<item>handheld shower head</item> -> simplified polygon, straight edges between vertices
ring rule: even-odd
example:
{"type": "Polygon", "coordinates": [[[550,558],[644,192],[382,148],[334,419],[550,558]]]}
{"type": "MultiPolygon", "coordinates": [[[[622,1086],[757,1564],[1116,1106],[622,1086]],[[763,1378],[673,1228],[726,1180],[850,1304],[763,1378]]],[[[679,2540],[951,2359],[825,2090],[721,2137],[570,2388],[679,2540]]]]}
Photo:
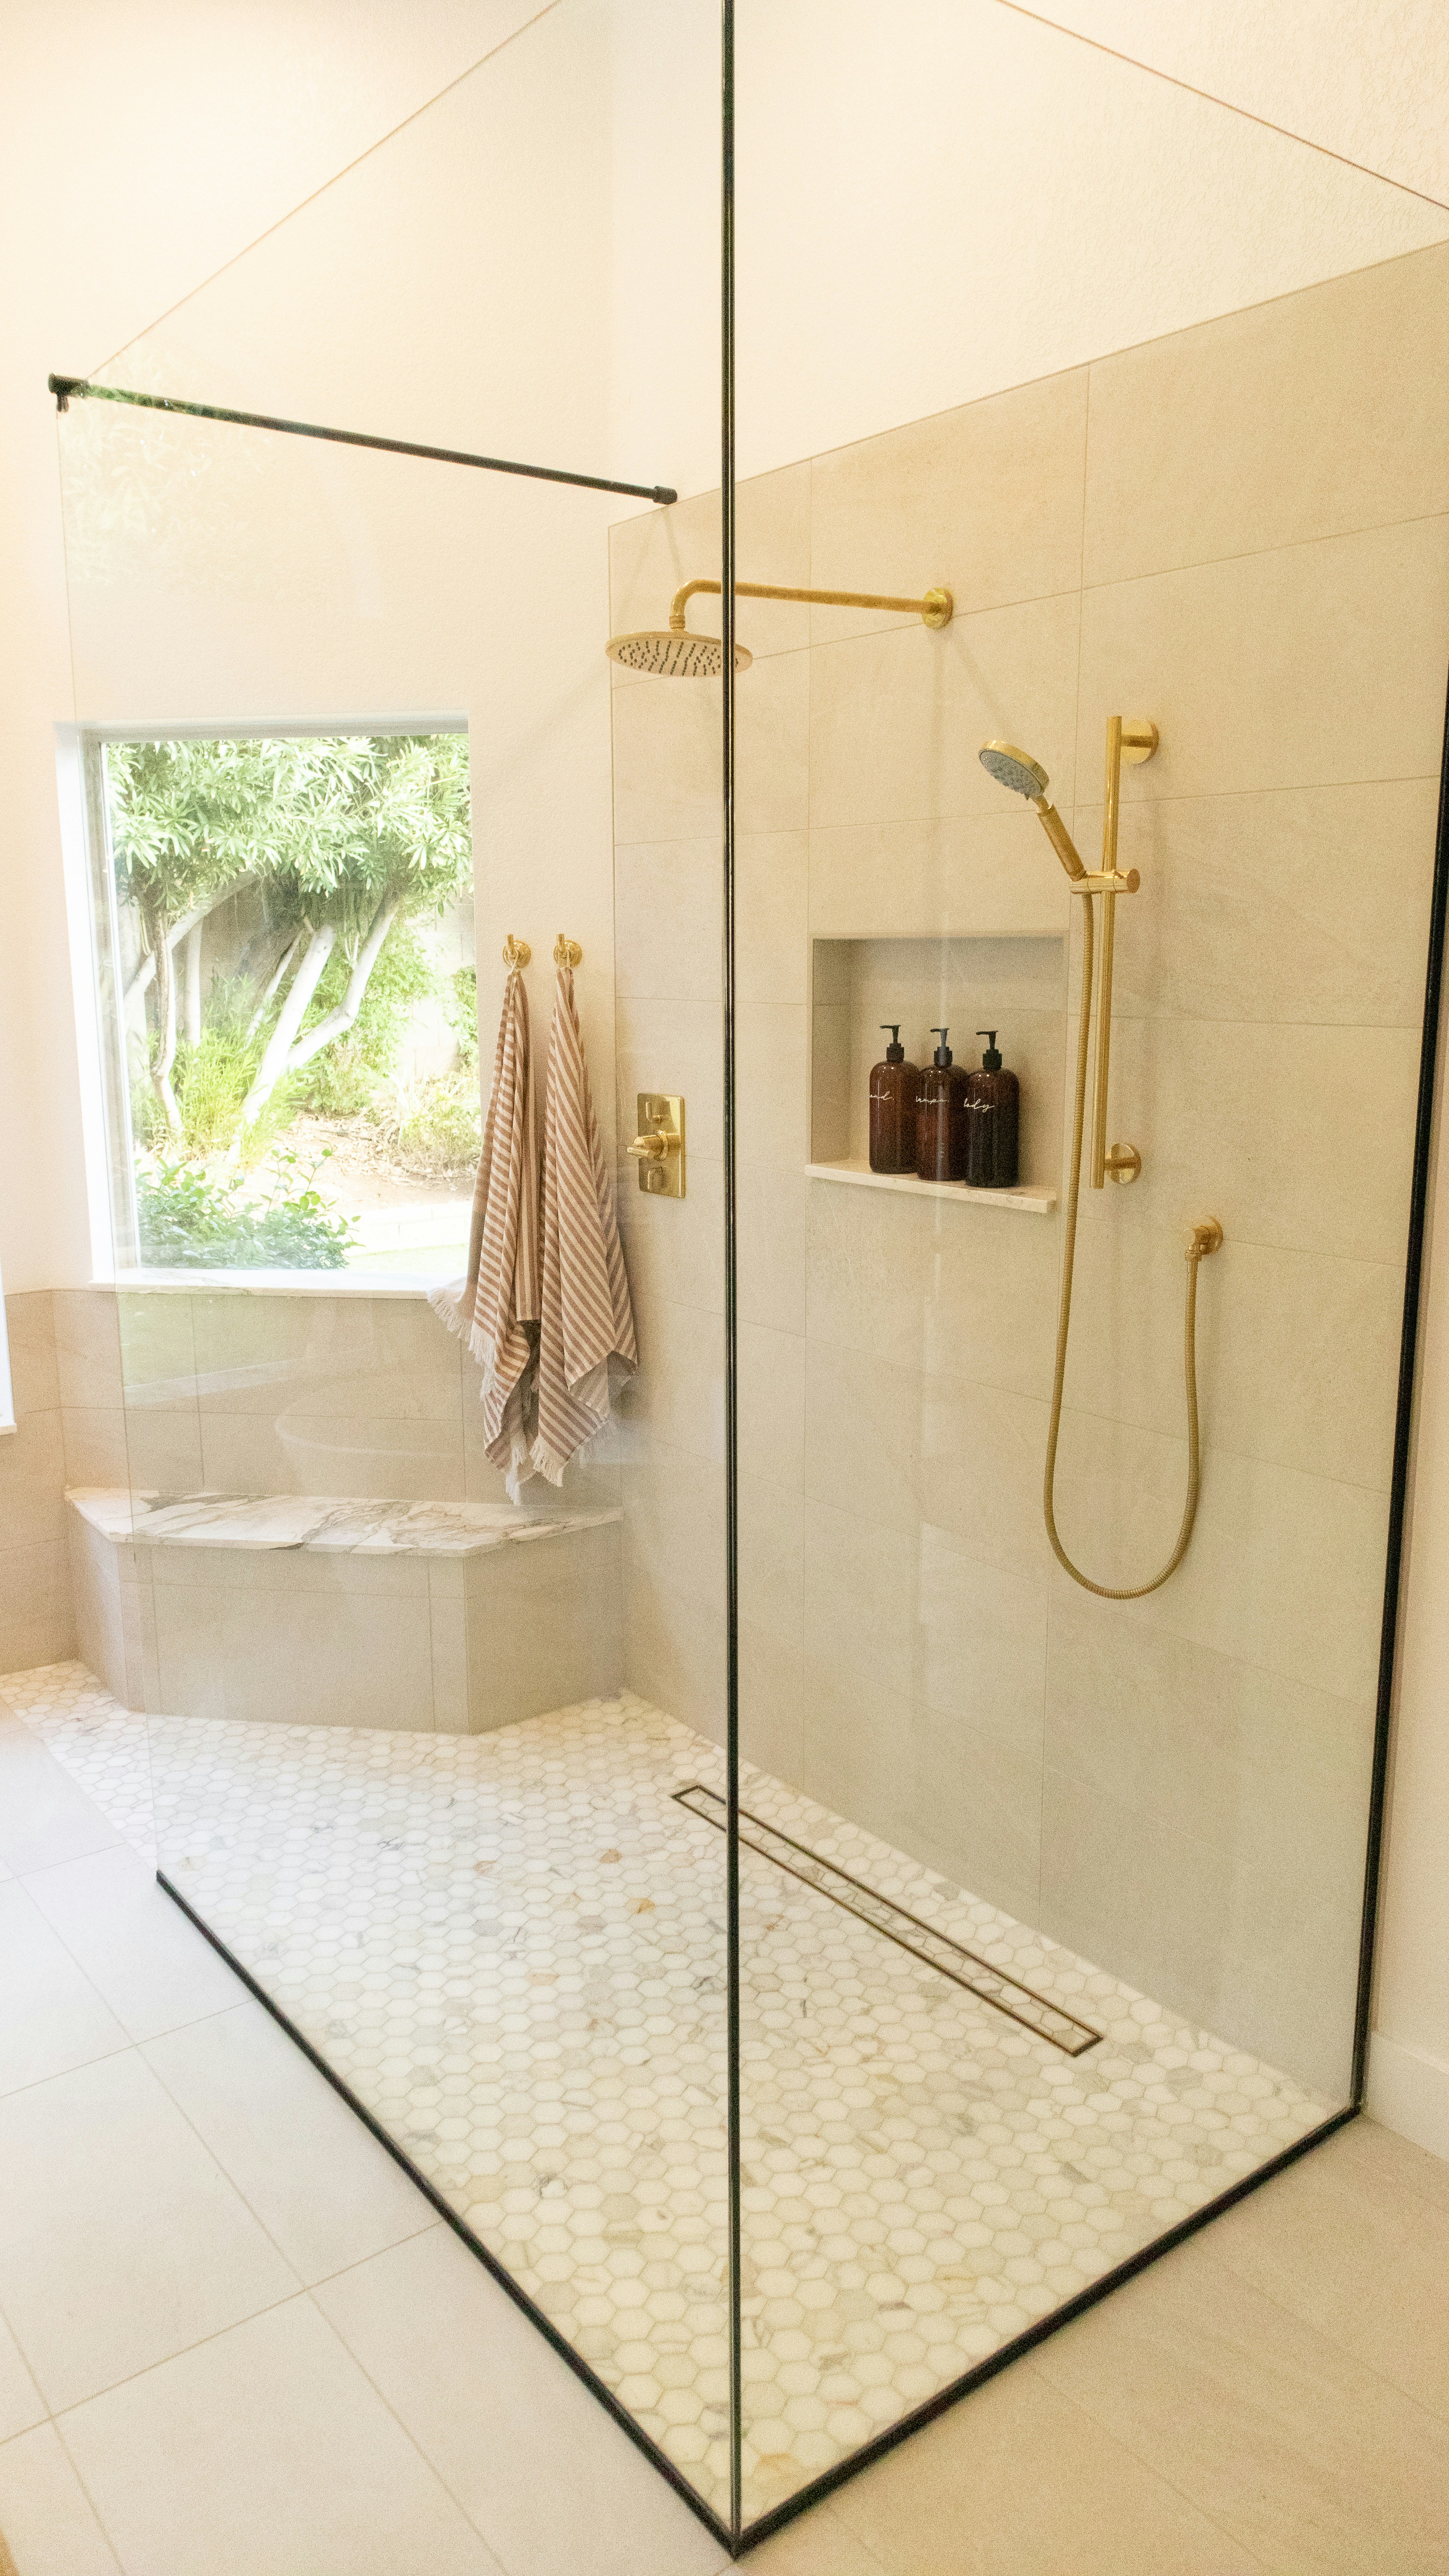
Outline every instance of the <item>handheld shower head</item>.
{"type": "Polygon", "coordinates": [[[982,765],[997,782],[1031,802],[1069,878],[1076,882],[1086,877],[1086,869],[1059,815],[1045,797],[1050,778],[1042,766],[1017,746],[993,739],[980,747],[979,756],[982,765]]]}
{"type": "MultiPolygon", "coordinates": [[[[657,676],[698,678],[722,676],[725,654],[721,640],[688,632],[684,628],[638,632],[612,637],[605,648],[608,656],[630,670],[657,676]]],[[[747,647],[735,645],[735,669],[748,669],[753,658],[747,647]]]]}
{"type": "Polygon", "coordinates": [[[1048,773],[1026,753],[1014,745],[993,739],[984,744],[979,751],[980,763],[997,782],[1011,791],[1037,801],[1045,796],[1049,782],[1048,773]]]}

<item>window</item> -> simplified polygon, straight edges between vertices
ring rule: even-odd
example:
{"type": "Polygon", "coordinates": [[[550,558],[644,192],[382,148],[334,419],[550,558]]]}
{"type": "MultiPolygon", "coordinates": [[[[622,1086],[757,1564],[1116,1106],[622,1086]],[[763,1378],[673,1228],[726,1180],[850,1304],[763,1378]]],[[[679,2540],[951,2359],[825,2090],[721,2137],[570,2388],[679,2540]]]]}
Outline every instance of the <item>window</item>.
{"type": "Polygon", "coordinates": [[[463,731],[89,738],[86,748],[113,1209],[119,1267],[155,1271],[383,1272],[436,1280],[463,1269],[480,1130],[467,741],[463,731]]]}

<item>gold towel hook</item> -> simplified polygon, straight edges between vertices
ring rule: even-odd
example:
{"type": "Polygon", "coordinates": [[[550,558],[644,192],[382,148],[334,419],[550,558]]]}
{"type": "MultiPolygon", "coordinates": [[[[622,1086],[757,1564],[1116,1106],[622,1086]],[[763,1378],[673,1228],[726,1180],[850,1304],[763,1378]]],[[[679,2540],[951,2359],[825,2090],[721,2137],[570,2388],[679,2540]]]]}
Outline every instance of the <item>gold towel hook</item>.
{"type": "Polygon", "coordinates": [[[569,939],[561,931],[556,941],[553,956],[555,965],[560,968],[573,968],[582,963],[583,953],[580,944],[569,939]]]}
{"type": "Polygon", "coordinates": [[[531,948],[527,942],[519,940],[510,933],[502,949],[502,961],[511,972],[527,967],[531,959],[531,948]]]}

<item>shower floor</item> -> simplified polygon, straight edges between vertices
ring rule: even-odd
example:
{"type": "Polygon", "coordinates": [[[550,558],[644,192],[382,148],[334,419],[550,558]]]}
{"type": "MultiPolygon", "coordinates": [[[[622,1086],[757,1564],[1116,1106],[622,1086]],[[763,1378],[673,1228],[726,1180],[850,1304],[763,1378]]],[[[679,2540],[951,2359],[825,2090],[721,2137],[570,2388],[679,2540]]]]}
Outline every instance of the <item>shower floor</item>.
{"type": "MultiPolygon", "coordinates": [[[[714,1746],[638,1697],[591,1701],[479,1737],[131,1716],[78,1664],[5,1677],[2,1692],[115,1823],[166,1875],[717,2513],[729,2508],[722,1757],[714,1746]]],[[[745,2517],[764,2513],[1322,2121],[1329,2105],[748,1765],[741,1800],[757,1823],[741,1855],[745,2517]]]]}

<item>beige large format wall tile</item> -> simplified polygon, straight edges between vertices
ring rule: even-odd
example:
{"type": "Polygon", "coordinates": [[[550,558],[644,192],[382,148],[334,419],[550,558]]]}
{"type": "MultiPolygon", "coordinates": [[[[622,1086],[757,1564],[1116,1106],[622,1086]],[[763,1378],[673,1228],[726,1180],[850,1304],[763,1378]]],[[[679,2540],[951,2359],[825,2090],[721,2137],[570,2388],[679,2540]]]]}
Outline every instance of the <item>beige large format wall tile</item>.
{"type": "Polygon", "coordinates": [[[1145,1164],[1131,1198],[1155,1223],[1174,1224],[1214,1213],[1232,1237],[1303,1249],[1325,1246],[1351,1261],[1402,1263],[1406,1241],[1419,1052],[1416,1030],[1270,1023],[1239,1024],[1164,1017],[1114,1022],[1111,1057],[1112,1132],[1139,1145],[1145,1164]]]}
{"type": "Polygon", "coordinates": [[[64,1498],[66,1471],[59,1363],[51,1293],[40,1291],[15,1293],[5,1300],[16,1430],[0,1439],[0,1671],[11,1671],[65,1658],[75,1652],[75,1624],[64,1498]]]}
{"type": "MultiPolygon", "coordinates": [[[[1207,1445],[1386,1492],[1391,1474],[1404,1264],[1346,1258],[1336,1250],[1260,1243],[1233,1226],[1222,1249],[1199,1273],[1197,1335],[1200,1418],[1207,1445]]],[[[1183,1342],[1186,1225],[1158,1222],[1137,1191],[1110,1191],[1086,1203],[1079,1228],[1067,1387],[1070,1402],[1172,1435],[1184,1431],[1183,1342]]]]}
{"type": "Polygon", "coordinates": [[[807,1211],[810,1187],[799,1168],[783,1162],[740,1162],[737,1171],[737,1255],[738,1309],[742,1321],[803,1333],[805,1325],[807,1211]]]}
{"type": "Polygon", "coordinates": [[[1449,421],[1440,395],[1449,367],[1449,249],[1439,245],[1122,353],[1092,366],[1086,485],[1085,579],[1088,585],[1449,511],[1449,421]]]}
{"type": "Polygon", "coordinates": [[[1111,1927],[1117,1971],[1204,2026],[1223,2032],[1337,2102],[1348,2093],[1364,1861],[1364,1817],[1373,1739],[1373,1705],[1295,1682],[1175,1636],[1148,1630],[1079,1596],[1079,1603],[1053,1599],[1049,1625],[1042,1927],[1087,1950],[1111,1927]]]}
{"type": "MultiPolygon", "coordinates": [[[[1358,1700],[1372,1698],[1377,1678],[1388,1519],[1388,1494],[1223,1451],[1203,1452],[1201,1496],[1190,1550],[1169,1584],[1127,1607],[1128,1618],[1253,1662],[1285,1678],[1358,1700]]],[[[1186,1441],[1068,1407],[1064,1411],[1056,1480],[1056,1518],[1063,1546],[1082,1571],[1107,1586],[1141,1585],[1166,1561],[1178,1534],[1186,1486],[1186,1441]]],[[[1054,1587],[1067,1599],[1074,1594],[1070,1579],[1053,1566],[1054,1587]]]]}
{"type": "Polygon", "coordinates": [[[69,1658],[77,1649],[72,1577],[67,1547],[62,1538],[0,1549],[0,1672],[20,1671],[69,1658]]]}
{"type": "MultiPolygon", "coordinates": [[[[802,832],[745,831],[736,835],[735,905],[736,993],[741,1003],[805,1005],[809,998],[808,903],[808,841],[802,832]]],[[[720,873],[719,847],[715,849],[716,875],[720,873]]]]}
{"type": "Polygon", "coordinates": [[[528,1545],[496,1548],[466,1562],[467,1724],[476,1733],[619,1690],[622,1677],[620,1530],[617,1522],[528,1545]]]}
{"type": "Polygon", "coordinates": [[[796,1785],[804,1786],[805,1663],[804,1658],[806,1504],[802,1494],[765,1477],[742,1471],[740,1482],[739,1611],[740,1621],[739,1723],[742,1759],[796,1785]]]}
{"type": "Polygon", "coordinates": [[[203,1475],[192,1297],[182,1291],[118,1291],[117,1308],[125,1414],[127,1481],[136,1492],[188,1493],[199,1489],[203,1475]]]}
{"type": "MultiPolygon", "coordinates": [[[[721,808],[721,690],[718,682],[643,678],[612,693],[616,842],[705,839],[718,833],[721,808]]],[[[743,831],[801,830],[807,822],[807,721],[810,657],[799,652],[764,657],[739,679],[737,699],[736,814],[743,831]]]]}
{"type": "Polygon", "coordinates": [[[1068,926],[1070,900],[1062,870],[1031,811],[999,790],[999,809],[954,816],[818,827],[810,835],[810,931],[818,938],[881,939],[1063,937],[1068,926]]]}
{"type": "Polygon", "coordinates": [[[620,1413],[627,1430],[626,1458],[638,1455],[641,1437],[650,1452],[659,1447],[715,1467],[722,1463],[724,1440],[724,1343],[722,1318],[653,1298],[636,1302],[635,1320],[640,1362],[638,1374],[621,1399],[620,1413]]]}
{"type": "Polygon", "coordinates": [[[203,1477],[206,1487],[226,1492],[372,1496],[402,1500],[459,1500],[465,1493],[465,1460],[460,1418],[434,1419],[280,1409],[275,1415],[209,1410],[204,1405],[200,1416],[203,1477]]]}
{"type": "Polygon", "coordinates": [[[985,1564],[1024,1574],[1044,1574],[1051,1561],[1040,1513],[1041,1464],[1047,1419],[1047,1402],[986,1384],[923,1374],[884,1358],[838,1349],[811,1336],[807,1339],[806,1492],[812,1499],[857,1510],[910,1535],[924,1522],[940,1530],[948,1543],[985,1564]]]}
{"type": "Polygon", "coordinates": [[[722,1154],[723,1100],[721,1020],[717,1005],[671,997],[621,1000],[618,1007],[617,1067],[620,1132],[626,1142],[634,1135],[638,1093],[645,1090],[683,1094],[686,1102],[687,1144],[690,1170],[697,1160],[719,1162],[722,1154]]]}
{"type": "Polygon", "coordinates": [[[421,1557],[412,1561],[406,1582],[376,1583],[371,1560],[360,1582],[343,1558],[325,1569],[284,1567],[274,1555],[250,1583],[236,1578],[235,1551],[195,1550],[181,1568],[160,1550],[153,1580],[160,1704],[167,1713],[267,1721],[286,1711],[301,1723],[431,1731],[433,1720],[427,1567],[421,1557]]]}
{"type": "MultiPolygon", "coordinates": [[[[1084,370],[886,434],[743,490],[740,520],[816,586],[954,590],[953,625],[933,635],[907,612],[762,612],[758,666],[739,683],[740,1286],[745,1335],[741,1670],[745,1750],[828,1804],[1338,2099],[1346,2086],[1449,616],[1449,431],[1440,420],[1449,250],[1439,248],[1102,362],[1084,370]],[[1181,1337],[1188,1223],[1216,1214],[1228,1240],[1199,1283],[1202,1505],[1188,1560],[1163,1591],[1119,1606],[1083,1594],[1051,1559],[1040,1510],[1063,1224],[808,1181],[798,1165],[863,1150],[868,1073],[895,1018],[916,1062],[942,1020],[963,1063],[989,1025],[1024,1082],[1029,1175],[1059,1183],[1077,998],[1067,946],[1080,921],[1035,818],[980,770],[981,740],[1004,735],[1037,756],[1089,862],[1100,840],[1103,731],[1110,712],[1153,716],[1162,750],[1124,778],[1121,852],[1143,889],[1119,908],[1111,1128],[1147,1158],[1136,1190],[1084,1196],[1058,1500],[1063,1539],[1100,1581],[1139,1583],[1171,1550],[1186,1479],[1181,1337]]],[[[633,1684],[716,1733],[724,1697],[717,1373],[703,1361],[720,1309],[718,890],[718,693],[630,681],[614,690],[624,1106],[645,1086],[689,1093],[694,1201],[625,1207],[651,1377],[630,1404],[624,1477],[628,1675],[633,1684]]],[[[646,625],[719,522],[711,496],[615,534],[613,598],[646,625]]]]}
{"type": "Polygon", "coordinates": [[[1437,775],[1442,750],[1445,666],[1449,659],[1449,517],[1437,517],[1227,559],[1088,590],[1082,599],[1078,774],[1093,789],[1100,777],[1105,723],[1112,713],[1153,718],[1162,744],[1150,762],[1123,771],[1122,803],[1437,775]]]}
{"type": "Polygon", "coordinates": [[[116,1411],[123,1403],[123,1380],[116,1294],[112,1288],[97,1287],[54,1291],[54,1323],[59,1391],[61,1406],[116,1411]]]}
{"type": "Polygon", "coordinates": [[[17,1417],[59,1411],[61,1401],[53,1297],[49,1290],[12,1293],[5,1298],[5,1319],[14,1407],[17,1417]]]}
{"type": "MultiPolygon", "coordinates": [[[[1145,801],[1123,810],[1118,863],[1141,872],[1141,890],[1118,906],[1114,966],[1114,1012],[1121,1016],[1183,1016],[1234,1023],[1308,1023],[1417,1029],[1422,1019],[1427,932],[1438,802],[1437,768],[1433,776],[1145,801]]],[[[1101,839],[1101,807],[1077,805],[1079,847],[1095,866],[1101,839]]]]}
{"type": "MultiPolygon", "coordinates": [[[[620,1179],[618,1210],[621,1240],[636,1318],[643,1307],[664,1301],[720,1316],[723,1310],[723,1164],[718,1158],[696,1157],[690,1143],[686,1195],[682,1200],[659,1197],[638,1188],[635,1164],[628,1162],[620,1179]]],[[[686,1100],[687,1133],[693,1104],[686,1100]]]]}
{"type": "Polygon", "coordinates": [[[719,1002],[721,988],[722,870],[718,832],[713,837],[687,841],[647,841],[620,844],[615,859],[615,932],[616,990],[619,998],[719,1002]]]}
{"type": "Polygon", "coordinates": [[[810,823],[817,828],[978,814],[997,817],[1004,792],[979,765],[978,748],[989,737],[1022,743],[1051,773],[1053,801],[1066,809],[1072,798],[1080,605],[1076,591],[1021,605],[958,616],[947,629],[934,633],[918,623],[813,650],[810,659],[810,823]]]}
{"type": "Polygon", "coordinates": [[[274,1416],[286,1410],[317,1417],[367,1415],[410,1421],[456,1419],[459,1410],[460,1344],[422,1298],[260,1295],[216,1290],[192,1299],[200,1409],[209,1414],[274,1416]]]}
{"type": "MultiPolygon", "coordinates": [[[[812,580],[815,586],[919,596],[928,586],[950,588],[959,614],[1067,592],[1080,583],[1088,376],[1084,368],[928,418],[815,459],[811,486],[812,580]]],[[[814,608],[810,641],[822,643],[904,622],[891,612],[814,608]]]]}
{"type": "Polygon", "coordinates": [[[718,1466],[654,1443],[625,1464],[623,1545],[626,1678],[630,1687],[717,1742],[723,1742],[725,1722],[725,1571],[723,1474],[718,1466]]]}

